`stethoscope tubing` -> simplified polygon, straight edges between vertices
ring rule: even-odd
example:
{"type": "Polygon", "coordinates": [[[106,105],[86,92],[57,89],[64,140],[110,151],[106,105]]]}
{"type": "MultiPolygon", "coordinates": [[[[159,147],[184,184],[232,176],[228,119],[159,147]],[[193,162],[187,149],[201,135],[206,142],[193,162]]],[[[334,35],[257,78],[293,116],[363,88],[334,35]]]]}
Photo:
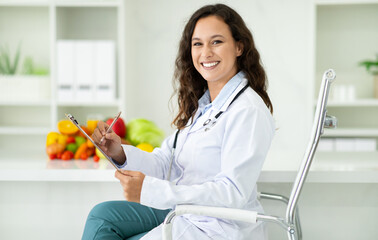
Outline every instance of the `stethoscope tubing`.
{"type": "Polygon", "coordinates": [[[170,160],[170,164],[168,174],[167,179],[169,182],[171,175],[171,170],[173,162],[173,157],[174,159],[175,152],[177,141],[178,135],[180,131],[180,130],[179,128],[176,132],[172,148],[170,160]]]}

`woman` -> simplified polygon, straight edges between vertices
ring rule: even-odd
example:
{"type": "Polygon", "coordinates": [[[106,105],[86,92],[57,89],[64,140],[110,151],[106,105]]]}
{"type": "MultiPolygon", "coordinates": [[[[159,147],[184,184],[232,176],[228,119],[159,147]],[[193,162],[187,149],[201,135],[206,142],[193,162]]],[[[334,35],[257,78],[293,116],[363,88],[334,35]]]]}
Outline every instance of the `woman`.
{"type": "MultiPolygon", "coordinates": [[[[97,205],[89,214],[84,233],[83,239],[138,239],[144,235],[143,239],[161,239],[161,223],[169,210],[180,204],[190,204],[236,208],[264,212],[257,199],[256,183],[274,134],[274,125],[272,117],[272,104],[266,91],[267,79],[250,32],[241,17],[227,5],[217,4],[203,7],[195,12],[187,23],[183,33],[176,62],[175,79],[179,82],[178,95],[179,112],[173,122],[178,129],[177,142],[174,134],[167,138],[162,144],[161,148],[157,148],[151,153],[144,152],[132,146],[121,145],[119,137],[114,133],[107,134],[101,146],[122,168],[122,173],[116,172],[115,176],[120,180],[127,201],[117,202],[108,202],[97,205]],[[171,153],[173,145],[177,146],[171,166],[171,153]]],[[[173,224],[173,239],[265,239],[264,229],[261,223],[251,224],[188,214],[176,218],[173,224]]],[[[99,142],[108,126],[101,121],[93,135],[94,141],[99,142]]]]}

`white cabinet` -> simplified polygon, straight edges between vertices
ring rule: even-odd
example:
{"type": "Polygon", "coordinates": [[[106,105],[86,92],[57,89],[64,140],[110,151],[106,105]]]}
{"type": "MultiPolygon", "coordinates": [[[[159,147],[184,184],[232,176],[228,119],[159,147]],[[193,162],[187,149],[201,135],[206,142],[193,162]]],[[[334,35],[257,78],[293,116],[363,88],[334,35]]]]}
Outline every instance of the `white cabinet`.
{"type": "Polygon", "coordinates": [[[22,151],[24,156],[33,155],[40,156],[41,162],[47,159],[44,150],[46,134],[50,131],[57,130],[57,122],[65,117],[64,113],[70,113],[76,117],[81,124],[86,124],[87,116],[91,114],[99,114],[105,117],[114,115],[121,110],[123,111],[125,102],[124,91],[119,90],[124,88],[125,75],[124,50],[124,0],[114,0],[100,1],[96,0],[70,1],[59,0],[31,1],[12,1],[0,0],[0,45],[9,47],[13,54],[19,44],[21,46],[19,67],[21,71],[23,60],[26,56],[30,56],[35,64],[49,70],[48,76],[41,77],[43,89],[38,88],[40,92],[35,93],[35,83],[30,88],[26,83],[30,84],[30,77],[19,75],[11,77],[0,77],[1,90],[0,105],[0,161],[10,161],[14,151],[22,151]],[[113,86],[115,98],[110,101],[107,99],[95,102],[86,100],[58,101],[57,92],[57,42],[63,40],[109,42],[114,43],[115,82],[113,86]],[[13,83],[14,85],[5,87],[5,81],[13,83]],[[12,87],[21,91],[17,96],[12,87]],[[12,97],[5,96],[10,93],[12,97]]]}
{"type": "MultiPolygon", "coordinates": [[[[316,64],[315,71],[316,75],[315,80],[315,91],[318,92],[323,71],[328,68],[332,68],[336,71],[337,79],[333,85],[327,109],[330,115],[335,115],[338,119],[338,129],[325,130],[325,137],[335,140],[356,140],[356,142],[364,142],[371,143],[378,140],[378,99],[374,98],[373,85],[373,76],[368,74],[364,67],[358,65],[360,61],[368,59],[375,59],[375,55],[378,54],[378,33],[377,29],[378,15],[378,1],[365,1],[362,3],[358,1],[319,1],[315,3],[316,13],[316,26],[315,30],[316,34],[315,59],[316,64]]],[[[378,151],[376,145],[374,151],[378,151]]],[[[352,151],[350,148],[345,151],[352,151]]]]}

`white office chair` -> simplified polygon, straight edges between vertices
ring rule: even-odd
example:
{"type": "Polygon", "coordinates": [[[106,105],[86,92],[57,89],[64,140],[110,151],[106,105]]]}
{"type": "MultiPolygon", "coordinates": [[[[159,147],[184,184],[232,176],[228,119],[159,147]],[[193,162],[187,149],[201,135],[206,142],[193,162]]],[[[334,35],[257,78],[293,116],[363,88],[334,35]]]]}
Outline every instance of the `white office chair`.
{"type": "Polygon", "coordinates": [[[290,198],[275,194],[265,193],[259,193],[259,198],[266,199],[278,200],[287,204],[285,218],[263,214],[252,211],[237,209],[192,205],[179,205],[167,215],[163,224],[163,240],[172,240],[172,222],[176,216],[187,214],[191,214],[207,216],[251,223],[262,222],[272,222],[278,224],[287,232],[287,236],[289,240],[302,240],[302,234],[297,207],[298,200],[304,183],[309,171],[318,143],[320,138],[323,133],[324,128],[336,128],[337,118],[327,115],[326,106],[331,84],[336,76],[334,70],[330,69],[324,72],[319,94],[310,141],[308,145],[291,192],[290,198]]]}

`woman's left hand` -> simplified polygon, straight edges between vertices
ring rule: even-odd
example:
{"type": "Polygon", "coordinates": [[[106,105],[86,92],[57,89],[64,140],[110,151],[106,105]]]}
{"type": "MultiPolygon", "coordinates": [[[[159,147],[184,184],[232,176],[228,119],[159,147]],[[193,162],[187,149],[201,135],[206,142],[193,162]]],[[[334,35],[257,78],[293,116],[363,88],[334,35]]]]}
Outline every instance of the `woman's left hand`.
{"type": "Polygon", "coordinates": [[[124,197],[125,197],[127,201],[140,203],[140,201],[142,186],[145,176],[143,173],[135,171],[123,170],[119,170],[122,172],[116,171],[115,173],[115,177],[120,180],[124,193],[124,197]]]}

